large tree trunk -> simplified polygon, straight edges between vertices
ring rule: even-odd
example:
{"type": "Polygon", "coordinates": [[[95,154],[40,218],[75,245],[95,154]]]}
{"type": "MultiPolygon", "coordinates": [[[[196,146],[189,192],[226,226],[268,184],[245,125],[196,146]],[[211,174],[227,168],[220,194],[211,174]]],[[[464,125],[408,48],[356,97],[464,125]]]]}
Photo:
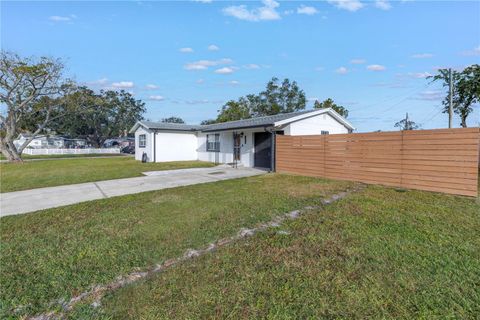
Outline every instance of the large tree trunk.
{"type": "Polygon", "coordinates": [[[2,154],[4,155],[9,162],[23,162],[23,161],[20,156],[20,155],[13,144],[13,143],[6,141],[2,138],[0,141],[0,146],[2,154]]]}
{"type": "Polygon", "coordinates": [[[466,124],[467,115],[461,115],[461,125],[463,128],[467,128],[467,122],[466,124]]]}

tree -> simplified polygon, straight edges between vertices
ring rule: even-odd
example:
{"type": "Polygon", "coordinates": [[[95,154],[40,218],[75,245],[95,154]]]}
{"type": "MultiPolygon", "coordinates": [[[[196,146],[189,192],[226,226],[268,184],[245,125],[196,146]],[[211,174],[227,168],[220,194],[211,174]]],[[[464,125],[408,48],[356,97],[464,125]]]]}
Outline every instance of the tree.
{"type": "Polygon", "coordinates": [[[415,130],[419,128],[421,126],[417,125],[414,121],[409,120],[408,115],[408,113],[407,112],[405,119],[401,119],[403,120],[397,122],[394,126],[400,128],[400,130],[415,130]]]}
{"type": "Polygon", "coordinates": [[[345,118],[347,118],[349,113],[349,112],[345,107],[335,104],[333,100],[329,98],[320,103],[317,99],[314,104],[314,109],[320,109],[331,108],[345,118]]]}
{"type": "Polygon", "coordinates": [[[174,123],[183,124],[186,122],[182,119],[183,118],[172,116],[168,118],[163,118],[161,121],[161,122],[166,123],[174,123]]]}
{"type": "Polygon", "coordinates": [[[223,122],[239,120],[251,118],[250,109],[248,105],[247,98],[242,97],[237,101],[231,100],[226,103],[219,112],[219,114],[216,120],[217,123],[223,122]]]}
{"type": "Polygon", "coordinates": [[[266,89],[259,94],[252,105],[251,110],[252,115],[257,117],[262,116],[273,115],[281,113],[286,113],[298,111],[305,109],[306,103],[306,99],[304,91],[300,89],[296,81],[291,82],[288,78],[284,79],[282,83],[279,83],[278,78],[274,77],[266,84],[266,89]]]}
{"type": "Polygon", "coordinates": [[[299,88],[298,84],[294,81],[292,82],[288,79],[284,79],[282,83],[279,83],[278,79],[274,77],[267,84],[265,90],[257,94],[250,94],[239,98],[238,101],[230,100],[222,107],[216,120],[218,122],[222,122],[245,119],[256,117],[299,111],[304,109],[306,105],[306,99],[304,91],[299,88]]]}
{"type": "Polygon", "coordinates": [[[21,161],[21,154],[25,147],[53,121],[65,115],[61,106],[64,94],[74,87],[72,82],[63,76],[64,66],[62,60],[47,57],[35,58],[25,58],[10,52],[0,51],[0,102],[7,108],[0,116],[0,146],[2,154],[10,161],[21,161]],[[21,125],[28,116],[33,133],[18,149],[13,142],[21,131],[21,125]]]}
{"type": "Polygon", "coordinates": [[[215,124],[217,121],[214,119],[209,119],[201,121],[200,125],[206,125],[215,124]]]}
{"type": "MultiPolygon", "coordinates": [[[[465,68],[462,72],[452,71],[453,94],[452,95],[452,108],[455,114],[459,115],[461,120],[461,127],[467,127],[466,121],[469,115],[474,111],[472,106],[480,101],[480,65],[475,64],[465,68]]],[[[442,81],[443,88],[449,86],[449,69],[439,69],[436,75],[428,77],[434,81],[442,81]]],[[[444,105],[443,113],[449,113],[449,92],[441,103],[444,105]]]]}
{"type": "Polygon", "coordinates": [[[141,100],[134,99],[132,95],[124,90],[118,91],[101,91],[97,93],[86,87],[80,87],[74,92],[68,95],[65,99],[66,106],[72,106],[82,112],[71,113],[56,123],[55,131],[74,137],[85,138],[88,143],[96,147],[101,147],[108,138],[124,136],[137,120],[143,120],[143,114],[146,110],[145,105],[141,100]]]}

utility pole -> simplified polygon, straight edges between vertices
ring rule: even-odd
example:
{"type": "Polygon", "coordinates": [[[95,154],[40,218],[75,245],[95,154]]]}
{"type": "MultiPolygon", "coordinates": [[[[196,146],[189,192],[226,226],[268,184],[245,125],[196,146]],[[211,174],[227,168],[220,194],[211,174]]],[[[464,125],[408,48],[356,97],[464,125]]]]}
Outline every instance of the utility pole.
{"type": "Polygon", "coordinates": [[[447,127],[452,128],[453,107],[453,91],[452,74],[452,70],[450,67],[448,71],[449,77],[449,126],[447,127]]]}
{"type": "Polygon", "coordinates": [[[408,120],[408,112],[406,113],[405,124],[405,130],[410,130],[408,120]]]}

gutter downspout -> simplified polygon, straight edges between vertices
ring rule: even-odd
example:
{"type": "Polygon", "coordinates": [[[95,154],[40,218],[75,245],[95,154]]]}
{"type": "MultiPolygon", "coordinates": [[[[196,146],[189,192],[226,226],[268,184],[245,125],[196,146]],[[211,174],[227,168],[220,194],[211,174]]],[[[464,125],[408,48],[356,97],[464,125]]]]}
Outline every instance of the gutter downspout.
{"type": "Polygon", "coordinates": [[[156,132],[157,131],[153,130],[153,161],[155,164],[156,160],[156,132]]]}
{"type": "Polygon", "coordinates": [[[272,130],[271,149],[272,154],[271,157],[271,170],[272,172],[276,172],[276,135],[276,131],[272,130]]]}

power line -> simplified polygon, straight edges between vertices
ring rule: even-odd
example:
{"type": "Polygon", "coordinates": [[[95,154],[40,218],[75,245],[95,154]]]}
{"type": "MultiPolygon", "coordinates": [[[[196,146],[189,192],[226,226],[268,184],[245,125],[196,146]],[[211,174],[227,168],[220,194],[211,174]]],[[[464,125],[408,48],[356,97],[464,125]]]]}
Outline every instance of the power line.
{"type": "Polygon", "coordinates": [[[422,125],[422,126],[434,119],[436,117],[443,112],[443,106],[439,111],[435,112],[434,115],[427,119],[428,118],[424,118],[424,119],[421,123],[420,121],[420,125],[422,125]]]}
{"type": "Polygon", "coordinates": [[[396,98],[401,97],[403,98],[399,101],[388,107],[385,110],[381,111],[383,115],[383,113],[390,110],[394,107],[403,102],[414,95],[419,93],[421,91],[428,87],[431,83],[429,82],[426,84],[421,85],[423,86],[416,87],[412,90],[409,91],[405,97],[405,94],[399,95],[397,97],[389,98],[383,100],[379,102],[368,105],[367,105],[361,109],[363,110],[376,106],[385,102],[385,101],[392,100],[396,100],[396,98]]]}

